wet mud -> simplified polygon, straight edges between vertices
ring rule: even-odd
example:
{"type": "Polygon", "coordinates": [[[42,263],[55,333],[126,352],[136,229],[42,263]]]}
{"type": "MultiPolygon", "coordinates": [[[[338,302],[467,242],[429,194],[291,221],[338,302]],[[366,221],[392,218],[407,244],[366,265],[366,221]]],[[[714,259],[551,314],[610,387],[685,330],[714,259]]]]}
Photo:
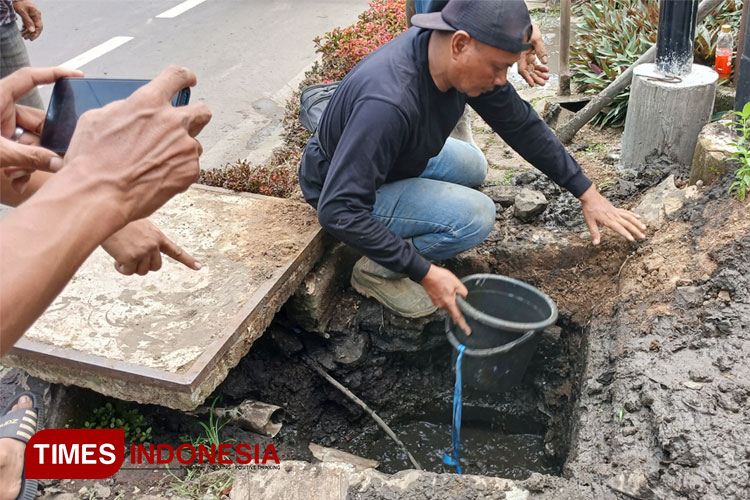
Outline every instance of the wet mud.
{"type": "MultiPolygon", "coordinates": [[[[406,457],[365,412],[305,365],[304,357],[310,356],[371,407],[391,426],[427,471],[452,472],[452,468],[442,464],[443,453],[451,450],[451,419],[454,378],[453,352],[444,335],[444,317],[440,314],[428,320],[406,320],[351,292],[344,292],[336,317],[342,320],[331,324],[327,340],[277,324],[238,366],[219,389],[224,398],[238,401],[249,397],[284,406],[287,412],[287,422],[274,441],[280,454],[287,458],[312,459],[306,447],[308,442],[336,448],[381,462],[379,470],[390,473],[412,468],[406,457]]],[[[550,328],[541,337],[540,345],[522,383],[510,392],[495,394],[463,388],[462,465],[466,473],[525,479],[534,472],[560,474],[568,449],[566,419],[556,418],[572,412],[572,378],[580,357],[568,346],[580,340],[580,329],[562,319],[559,327],[550,328]]]]}

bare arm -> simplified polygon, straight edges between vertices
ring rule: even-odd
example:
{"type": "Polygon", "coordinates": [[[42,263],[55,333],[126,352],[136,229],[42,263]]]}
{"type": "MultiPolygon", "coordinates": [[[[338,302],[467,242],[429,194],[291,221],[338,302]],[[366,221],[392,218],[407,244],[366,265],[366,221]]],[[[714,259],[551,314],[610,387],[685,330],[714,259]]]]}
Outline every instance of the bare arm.
{"type": "MultiPolygon", "coordinates": [[[[45,183],[33,197],[0,222],[0,355],[4,354],[54,299],[84,260],[100,243],[131,221],[147,217],[177,193],[184,191],[197,179],[199,171],[198,158],[201,148],[195,137],[210,120],[210,111],[202,103],[176,108],[170,105],[171,97],[181,88],[196,85],[195,76],[186,69],[171,67],[127,99],[84,114],[76,129],[61,170],[45,183]]],[[[27,73],[39,76],[46,70],[25,68],[27,73]]]]}
{"type": "Polygon", "coordinates": [[[2,277],[0,289],[0,355],[5,354],[21,335],[49,305],[92,251],[106,238],[124,224],[113,196],[85,174],[85,170],[71,163],[64,173],[52,177],[33,198],[24,203],[0,222],[0,273],[2,277]]]}

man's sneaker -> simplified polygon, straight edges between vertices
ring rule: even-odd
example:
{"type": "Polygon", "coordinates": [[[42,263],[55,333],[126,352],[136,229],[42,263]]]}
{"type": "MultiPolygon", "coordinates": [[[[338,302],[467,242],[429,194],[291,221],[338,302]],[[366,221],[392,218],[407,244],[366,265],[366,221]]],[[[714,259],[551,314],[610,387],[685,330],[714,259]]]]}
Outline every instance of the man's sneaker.
{"type": "Polygon", "coordinates": [[[373,298],[400,316],[411,318],[417,318],[426,316],[436,311],[437,307],[433,304],[429,296],[421,285],[413,281],[404,275],[393,272],[363,256],[354,266],[351,279],[351,285],[358,292],[367,297],[373,298]]]}

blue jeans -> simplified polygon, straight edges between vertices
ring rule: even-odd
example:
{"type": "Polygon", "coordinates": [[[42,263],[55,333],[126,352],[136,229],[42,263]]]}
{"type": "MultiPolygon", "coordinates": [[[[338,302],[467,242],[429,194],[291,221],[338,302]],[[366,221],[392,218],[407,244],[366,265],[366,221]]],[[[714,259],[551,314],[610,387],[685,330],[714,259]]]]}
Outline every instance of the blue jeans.
{"type": "Polygon", "coordinates": [[[376,200],[372,215],[394,233],[404,238],[413,238],[413,244],[419,253],[429,260],[442,260],[450,258],[481,243],[493,229],[495,218],[495,204],[489,197],[471,187],[481,185],[487,173],[487,162],[480,150],[473,145],[449,137],[439,155],[429,160],[427,168],[419,178],[405,179],[383,185],[376,193],[376,200]]]}

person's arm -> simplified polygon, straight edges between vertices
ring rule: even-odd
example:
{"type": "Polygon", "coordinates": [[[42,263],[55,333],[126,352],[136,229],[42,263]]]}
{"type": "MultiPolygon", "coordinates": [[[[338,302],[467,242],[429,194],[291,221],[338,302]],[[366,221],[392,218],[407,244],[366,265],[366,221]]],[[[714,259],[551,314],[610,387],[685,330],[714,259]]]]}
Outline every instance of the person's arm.
{"type": "Polygon", "coordinates": [[[5,354],[21,335],[46,308],[63,288],[90,253],[105,239],[124,224],[124,218],[117,204],[117,198],[94,177],[86,175],[85,158],[68,165],[65,172],[47,182],[37,195],[0,221],[0,268],[2,275],[0,290],[0,355],[5,354]]]}
{"type": "MultiPolygon", "coordinates": [[[[0,137],[0,167],[4,168],[0,176],[0,203],[11,206],[17,206],[32,196],[51,177],[51,173],[39,170],[49,170],[53,159],[62,164],[62,160],[54,153],[39,146],[39,135],[42,129],[45,115],[43,111],[23,106],[16,105],[16,123],[27,130],[16,142],[0,137]]],[[[122,274],[127,275],[137,274],[144,275],[151,271],[160,270],[162,263],[162,253],[195,270],[201,269],[201,265],[195,258],[165,236],[155,224],[147,219],[132,222],[103,242],[101,247],[115,259],[115,269],[122,274]]]]}
{"type": "MultiPolygon", "coordinates": [[[[130,223],[102,242],[102,247],[115,261],[114,266],[117,271],[125,275],[139,274],[144,275],[151,271],[158,271],[162,265],[162,253],[183,264],[190,269],[199,270],[201,266],[200,262],[193,256],[171,240],[149,219],[142,219],[130,223]]],[[[27,200],[36,193],[54,174],[38,171],[30,175],[30,179],[25,185],[24,192],[20,193],[11,185],[12,179],[0,173],[0,203],[15,207],[27,200]]]]}
{"type": "Polygon", "coordinates": [[[556,183],[578,198],[593,184],[583,173],[579,165],[565,149],[549,128],[534,111],[531,105],[519,96],[512,85],[508,83],[476,98],[471,98],[467,101],[504,141],[522,156],[527,161],[540,170],[556,183]]]}
{"type": "Polygon", "coordinates": [[[525,159],[581,201],[583,213],[594,244],[598,245],[600,241],[598,226],[603,225],[617,232],[629,241],[645,238],[646,226],[641,223],[638,215],[626,210],[616,208],[597,191],[591,180],[586,177],[578,164],[548,127],[535,112],[529,103],[520,98],[511,84],[507,84],[497,88],[492,92],[468,100],[469,103],[496,132],[515,150],[525,159]]]}
{"type": "Polygon", "coordinates": [[[402,141],[408,134],[408,127],[405,117],[394,105],[380,100],[368,99],[358,103],[350,118],[334,152],[318,203],[318,219],[322,226],[336,238],[392,271],[406,274],[415,281],[420,282],[430,267],[429,262],[417,254],[413,247],[389,230],[372,216],[377,188],[383,184],[402,147],[402,141]]]}
{"type": "MultiPolygon", "coordinates": [[[[202,103],[174,108],[170,103],[172,96],[182,88],[196,85],[195,75],[183,68],[170,67],[150,83],[139,89],[129,98],[86,113],[81,117],[60,170],[29,200],[0,222],[0,355],[5,353],[51,302],[94,248],[130,221],[147,217],[177,193],[184,191],[198,178],[201,147],[195,138],[212,116],[202,103]]],[[[26,75],[47,79],[51,70],[26,68],[26,75]]]]}
{"type": "Polygon", "coordinates": [[[435,305],[448,310],[456,323],[469,335],[470,330],[457,306],[455,297],[457,293],[465,297],[468,292],[463,284],[452,272],[432,264],[417,253],[414,248],[389,230],[372,216],[377,189],[385,180],[389,170],[401,150],[403,139],[408,136],[408,127],[406,119],[396,107],[391,104],[376,100],[368,100],[358,104],[335,150],[318,203],[318,215],[321,225],[332,235],[388,269],[405,274],[423,286],[435,305]]]}

